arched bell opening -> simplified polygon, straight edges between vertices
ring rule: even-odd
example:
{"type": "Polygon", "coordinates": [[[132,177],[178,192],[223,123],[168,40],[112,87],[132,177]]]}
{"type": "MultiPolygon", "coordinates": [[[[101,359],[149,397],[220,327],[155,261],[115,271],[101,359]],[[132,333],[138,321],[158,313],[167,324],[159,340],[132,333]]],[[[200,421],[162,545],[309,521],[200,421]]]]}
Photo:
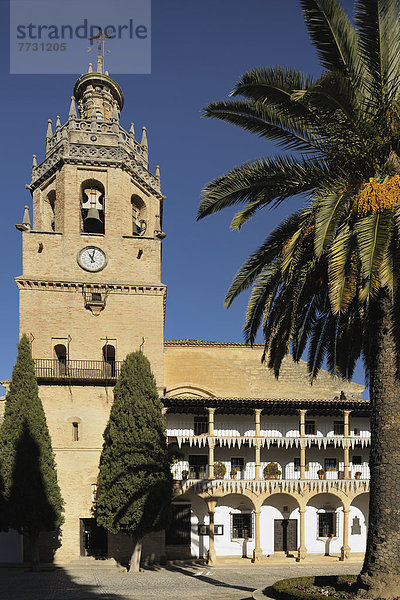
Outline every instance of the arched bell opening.
{"type": "Polygon", "coordinates": [[[83,182],[81,188],[81,211],[82,231],[86,233],[93,233],[102,234],[105,230],[105,194],[104,187],[100,182],[93,180],[88,180],[83,182]]]}
{"type": "Polygon", "coordinates": [[[48,221],[46,229],[50,231],[55,231],[55,216],[56,194],[56,190],[52,190],[48,192],[46,199],[47,201],[47,219],[48,221]]]}
{"type": "Polygon", "coordinates": [[[132,235],[137,236],[144,235],[147,229],[147,221],[146,206],[143,200],[137,195],[132,195],[131,198],[132,222],[132,235]]]}

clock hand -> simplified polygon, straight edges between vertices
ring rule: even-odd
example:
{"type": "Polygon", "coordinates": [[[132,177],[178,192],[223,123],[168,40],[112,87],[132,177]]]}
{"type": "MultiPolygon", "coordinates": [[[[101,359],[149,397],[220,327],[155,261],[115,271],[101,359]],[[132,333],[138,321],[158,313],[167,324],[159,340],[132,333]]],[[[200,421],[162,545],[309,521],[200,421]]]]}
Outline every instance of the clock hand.
{"type": "Polygon", "coordinates": [[[94,249],[92,255],[89,254],[89,256],[91,260],[92,263],[96,261],[94,259],[95,251],[94,249]]]}

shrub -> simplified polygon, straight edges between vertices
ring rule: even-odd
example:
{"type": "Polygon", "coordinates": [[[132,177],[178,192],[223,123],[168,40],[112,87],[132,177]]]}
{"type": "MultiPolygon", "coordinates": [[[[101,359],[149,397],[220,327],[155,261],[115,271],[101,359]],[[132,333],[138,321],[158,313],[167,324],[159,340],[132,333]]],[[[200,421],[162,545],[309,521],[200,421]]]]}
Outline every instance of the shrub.
{"type": "Polygon", "coordinates": [[[217,461],[214,465],[214,477],[223,479],[226,473],[226,467],[224,463],[220,461],[217,461]]]}
{"type": "Polygon", "coordinates": [[[264,468],[263,473],[265,479],[272,478],[278,478],[281,476],[281,472],[277,463],[276,462],[272,462],[267,464],[264,468]]]}
{"type": "Polygon", "coordinates": [[[333,576],[299,577],[276,581],[273,585],[274,595],[281,600],[326,600],[328,594],[320,592],[316,589],[307,589],[313,586],[320,586],[325,588],[329,586],[330,590],[329,597],[338,598],[351,598],[356,590],[356,583],[357,577],[354,575],[347,575],[343,576],[333,576]]]}

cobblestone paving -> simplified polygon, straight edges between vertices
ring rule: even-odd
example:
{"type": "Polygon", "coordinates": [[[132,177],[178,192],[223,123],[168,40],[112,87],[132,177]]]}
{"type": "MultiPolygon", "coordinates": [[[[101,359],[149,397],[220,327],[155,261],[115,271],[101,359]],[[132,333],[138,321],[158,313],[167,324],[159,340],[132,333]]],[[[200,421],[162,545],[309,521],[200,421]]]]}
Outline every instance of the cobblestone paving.
{"type": "Polygon", "coordinates": [[[361,563],[318,563],[298,565],[292,562],[290,564],[252,565],[223,565],[215,567],[189,566],[177,566],[144,571],[139,574],[131,575],[96,564],[92,567],[64,567],[35,574],[26,569],[14,568],[0,568],[0,600],[148,600],[152,599],[165,600],[249,600],[254,589],[267,586],[279,579],[298,575],[357,573],[360,569],[361,563]]]}

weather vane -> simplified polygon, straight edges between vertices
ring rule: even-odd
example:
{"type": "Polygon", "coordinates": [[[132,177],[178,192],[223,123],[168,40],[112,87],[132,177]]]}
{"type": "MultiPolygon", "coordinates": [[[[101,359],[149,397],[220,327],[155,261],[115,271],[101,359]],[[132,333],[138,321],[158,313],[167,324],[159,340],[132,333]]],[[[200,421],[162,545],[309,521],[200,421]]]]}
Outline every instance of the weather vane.
{"type": "MultiPolygon", "coordinates": [[[[108,35],[104,32],[103,31],[101,27],[98,27],[99,30],[97,34],[93,36],[88,38],[90,40],[97,40],[98,52],[98,61],[101,56],[102,60],[101,63],[104,63],[104,56],[105,52],[110,53],[110,51],[109,50],[105,50],[105,41],[109,39],[112,39],[112,36],[108,35]]],[[[92,50],[92,47],[88,47],[88,52],[92,50]]]]}

